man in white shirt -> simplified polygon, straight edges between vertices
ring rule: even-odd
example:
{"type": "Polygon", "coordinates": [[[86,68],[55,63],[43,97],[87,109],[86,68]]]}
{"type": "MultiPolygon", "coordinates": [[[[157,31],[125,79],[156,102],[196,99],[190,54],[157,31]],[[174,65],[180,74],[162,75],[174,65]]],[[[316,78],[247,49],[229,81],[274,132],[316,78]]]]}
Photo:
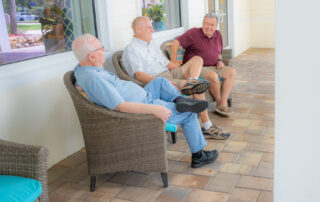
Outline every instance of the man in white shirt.
{"type": "MultiPolygon", "coordinates": [[[[152,34],[154,31],[149,18],[142,16],[134,19],[132,23],[132,28],[134,32],[134,36],[131,42],[124,51],[122,57],[123,63],[129,75],[146,84],[156,77],[164,77],[168,79],[181,90],[182,93],[186,95],[194,95],[194,98],[204,100],[205,98],[203,93],[205,90],[207,82],[198,80],[202,68],[203,62],[202,57],[196,56],[191,59],[185,64],[180,67],[176,64],[170,61],[163,55],[161,51],[152,41],[152,34]]],[[[218,139],[225,139],[229,137],[231,133],[224,132],[219,128],[211,123],[207,109],[200,114],[204,128],[204,133],[208,135],[209,138],[218,139]]]]}

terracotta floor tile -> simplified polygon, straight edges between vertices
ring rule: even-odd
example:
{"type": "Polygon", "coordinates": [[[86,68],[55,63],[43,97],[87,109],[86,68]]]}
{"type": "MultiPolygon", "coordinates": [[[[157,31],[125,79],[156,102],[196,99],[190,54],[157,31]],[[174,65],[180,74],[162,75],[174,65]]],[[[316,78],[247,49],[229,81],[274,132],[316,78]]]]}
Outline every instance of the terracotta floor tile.
{"type": "Polygon", "coordinates": [[[191,163],[189,163],[178,161],[168,161],[168,168],[169,166],[168,170],[171,172],[187,173],[191,173],[193,168],[191,168],[191,163]]]}
{"type": "MultiPolygon", "coordinates": [[[[161,174],[159,173],[153,173],[143,184],[142,186],[147,188],[156,189],[163,189],[163,182],[161,176],[161,174]]],[[[173,172],[168,172],[168,184],[170,185],[172,180],[176,174],[172,173],[173,172]]]]}
{"type": "Polygon", "coordinates": [[[256,166],[258,165],[262,157],[263,153],[261,152],[247,151],[245,151],[241,153],[239,158],[236,162],[236,163],[241,164],[245,164],[249,165],[256,166]]]}
{"type": "Polygon", "coordinates": [[[241,135],[232,135],[231,140],[234,141],[247,142],[258,143],[259,139],[261,139],[261,137],[254,135],[243,134],[241,135]]]}
{"type": "Polygon", "coordinates": [[[68,172],[69,172],[70,168],[65,167],[61,166],[58,164],[55,165],[48,170],[48,183],[54,182],[56,180],[60,178],[68,172]]]}
{"type": "Polygon", "coordinates": [[[274,146],[272,145],[262,144],[248,143],[247,147],[244,149],[249,150],[255,151],[266,152],[274,152],[274,146]]]}
{"type": "Polygon", "coordinates": [[[215,161],[224,163],[227,162],[233,162],[237,159],[235,158],[238,158],[239,154],[235,153],[223,152],[219,152],[219,155],[217,160],[215,161]]]}
{"type": "Polygon", "coordinates": [[[75,168],[71,170],[62,177],[62,179],[69,182],[78,183],[82,180],[88,176],[88,174],[87,163],[82,163],[82,164],[75,168]]]}
{"type": "MultiPolygon", "coordinates": [[[[111,174],[101,174],[96,176],[96,187],[98,187],[103,184],[107,182],[106,181],[113,175],[113,173],[111,174]]],[[[88,186],[90,186],[90,184],[91,176],[87,175],[84,179],[79,182],[79,184],[84,184],[88,186]]]]}
{"type": "Polygon", "coordinates": [[[189,188],[186,188],[170,186],[171,187],[166,188],[155,200],[155,202],[179,202],[183,200],[188,194],[193,189],[189,188]]]}
{"type": "Polygon", "coordinates": [[[211,191],[207,191],[203,190],[193,189],[192,191],[184,201],[187,202],[225,202],[228,200],[229,196],[229,194],[216,192],[211,191]]]}
{"type": "Polygon", "coordinates": [[[211,139],[206,139],[207,141],[207,146],[203,149],[206,150],[214,150],[221,151],[225,145],[224,141],[225,142],[228,140],[217,140],[219,141],[211,139]]]}
{"type": "Polygon", "coordinates": [[[220,168],[222,164],[223,163],[219,162],[216,161],[210,164],[208,164],[202,167],[194,169],[192,169],[191,174],[200,175],[209,176],[213,176],[217,173],[220,168]]]}
{"type": "Polygon", "coordinates": [[[65,183],[54,191],[53,194],[56,195],[63,197],[66,199],[78,199],[85,200],[88,196],[90,194],[89,187],[88,187],[85,185],[78,184],[72,183],[66,182],[68,183],[65,183]]]}
{"type": "Polygon", "coordinates": [[[113,198],[123,189],[124,189],[124,185],[120,184],[109,183],[105,183],[94,191],[95,192],[90,192],[87,198],[85,199],[88,201],[95,201],[100,202],[107,201],[113,198]]]}
{"type": "Polygon", "coordinates": [[[239,188],[235,188],[231,194],[229,199],[228,202],[256,202],[256,199],[257,201],[259,195],[259,191],[248,189],[239,188]]]}
{"type": "Polygon", "coordinates": [[[274,162],[274,153],[270,153],[264,152],[262,157],[261,161],[274,162]]]}
{"type": "Polygon", "coordinates": [[[210,179],[209,183],[206,188],[208,190],[216,191],[218,192],[222,192],[231,193],[235,186],[240,176],[235,174],[221,173],[217,173],[214,177],[210,179]]]}
{"type": "Polygon", "coordinates": [[[235,127],[248,127],[250,124],[252,120],[248,119],[238,119],[234,121],[233,120],[232,126],[235,127]]]}
{"type": "Polygon", "coordinates": [[[131,202],[133,201],[119,199],[116,198],[116,199],[111,200],[111,202],[131,202]]]}
{"type": "Polygon", "coordinates": [[[275,136],[271,133],[267,133],[263,135],[260,137],[259,143],[264,144],[273,144],[274,146],[274,140],[275,142],[274,137],[275,136]]]}
{"type": "Polygon", "coordinates": [[[208,183],[209,179],[209,177],[205,176],[189,175],[183,174],[179,174],[177,175],[176,175],[174,179],[173,179],[171,184],[175,186],[178,186],[192,188],[197,188],[201,189],[205,187],[208,183]]]}
{"type": "Polygon", "coordinates": [[[273,191],[273,179],[263,178],[259,177],[245,176],[241,176],[237,184],[237,187],[252,189],[268,191],[273,191]]]}
{"type": "Polygon", "coordinates": [[[110,182],[124,184],[129,185],[140,186],[150,177],[150,173],[146,173],[128,172],[123,172],[119,173],[116,173],[109,178],[108,181],[110,182]]]}
{"type": "Polygon", "coordinates": [[[242,152],[242,151],[247,145],[247,143],[246,142],[234,141],[228,141],[222,151],[227,152],[238,153],[242,152]]]}
{"type": "Polygon", "coordinates": [[[183,152],[171,151],[167,151],[167,156],[168,160],[178,160],[183,154],[183,152]]]}
{"type": "Polygon", "coordinates": [[[219,171],[219,172],[228,173],[238,174],[247,175],[252,175],[255,169],[255,167],[250,165],[241,164],[233,163],[224,163],[221,167],[219,171]]]}
{"type": "Polygon", "coordinates": [[[261,161],[254,174],[255,176],[269,178],[274,178],[274,166],[273,162],[265,162],[261,161]]]}
{"type": "Polygon", "coordinates": [[[121,199],[133,201],[142,202],[147,202],[152,201],[158,197],[161,193],[161,191],[160,190],[156,190],[138,187],[130,186],[129,186],[125,188],[116,196],[117,199],[121,199]]]}
{"type": "Polygon", "coordinates": [[[271,192],[261,191],[258,198],[257,202],[273,202],[273,192],[271,192]]]}

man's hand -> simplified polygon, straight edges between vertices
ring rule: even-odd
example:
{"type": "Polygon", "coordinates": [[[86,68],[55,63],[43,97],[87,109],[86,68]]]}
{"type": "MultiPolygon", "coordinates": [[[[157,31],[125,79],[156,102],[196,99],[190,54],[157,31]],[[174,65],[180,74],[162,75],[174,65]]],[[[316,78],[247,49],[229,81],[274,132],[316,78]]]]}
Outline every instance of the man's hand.
{"type": "Polygon", "coordinates": [[[173,63],[175,62],[170,61],[168,65],[167,64],[167,68],[170,70],[177,69],[181,66],[177,63],[173,63]]]}
{"type": "Polygon", "coordinates": [[[161,119],[164,123],[168,120],[172,112],[170,110],[163,106],[159,105],[153,105],[153,111],[152,115],[153,114],[157,117],[161,119]]]}
{"type": "Polygon", "coordinates": [[[218,61],[217,64],[217,69],[223,68],[224,67],[224,63],[222,61],[218,61]]]}

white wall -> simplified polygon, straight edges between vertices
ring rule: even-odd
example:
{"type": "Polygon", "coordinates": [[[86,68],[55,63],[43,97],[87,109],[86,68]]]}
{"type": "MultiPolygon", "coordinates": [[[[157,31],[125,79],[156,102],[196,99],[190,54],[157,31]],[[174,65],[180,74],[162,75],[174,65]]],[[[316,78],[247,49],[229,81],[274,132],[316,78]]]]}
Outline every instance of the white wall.
{"type": "Polygon", "coordinates": [[[251,47],[251,0],[233,0],[234,4],[233,6],[234,8],[234,43],[232,49],[233,47],[233,55],[236,56],[251,47]]]}
{"type": "Polygon", "coordinates": [[[274,10],[274,0],[251,0],[251,47],[264,48],[274,48],[275,46],[275,33],[274,10]]]}
{"type": "Polygon", "coordinates": [[[234,57],[251,47],[262,48],[274,48],[275,46],[274,33],[275,29],[274,12],[274,0],[231,0],[233,3],[234,16],[233,14],[234,22],[234,43],[232,48],[234,49],[234,57]]]}
{"type": "Polygon", "coordinates": [[[320,70],[319,50],[320,44],[320,26],[319,22],[320,16],[319,10],[320,6],[320,1],[308,0],[303,1],[297,0],[282,0],[276,2],[276,78],[275,127],[275,173],[274,192],[275,202],[316,202],[320,201],[319,197],[320,181],[320,163],[319,159],[320,153],[320,120],[319,116],[320,112],[320,78],[319,80],[320,70]]]}
{"type": "Polygon", "coordinates": [[[195,27],[200,27],[202,26],[203,16],[207,13],[208,9],[208,4],[206,0],[190,0],[188,1],[189,5],[189,26],[190,28],[195,27]]]}

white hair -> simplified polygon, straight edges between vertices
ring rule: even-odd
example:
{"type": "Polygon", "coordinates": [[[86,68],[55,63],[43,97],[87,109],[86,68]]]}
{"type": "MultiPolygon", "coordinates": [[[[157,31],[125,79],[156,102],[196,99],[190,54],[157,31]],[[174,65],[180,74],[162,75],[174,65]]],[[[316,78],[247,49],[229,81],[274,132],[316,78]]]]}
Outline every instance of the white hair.
{"type": "Polygon", "coordinates": [[[93,41],[96,40],[96,37],[92,35],[87,33],[75,39],[72,44],[72,49],[74,54],[78,60],[79,62],[86,61],[87,61],[87,58],[88,54],[95,50],[95,48],[92,44],[93,41]]]}
{"type": "Polygon", "coordinates": [[[206,14],[205,15],[203,19],[204,22],[205,18],[215,18],[217,23],[220,21],[218,21],[218,17],[214,12],[210,12],[206,14]]]}

